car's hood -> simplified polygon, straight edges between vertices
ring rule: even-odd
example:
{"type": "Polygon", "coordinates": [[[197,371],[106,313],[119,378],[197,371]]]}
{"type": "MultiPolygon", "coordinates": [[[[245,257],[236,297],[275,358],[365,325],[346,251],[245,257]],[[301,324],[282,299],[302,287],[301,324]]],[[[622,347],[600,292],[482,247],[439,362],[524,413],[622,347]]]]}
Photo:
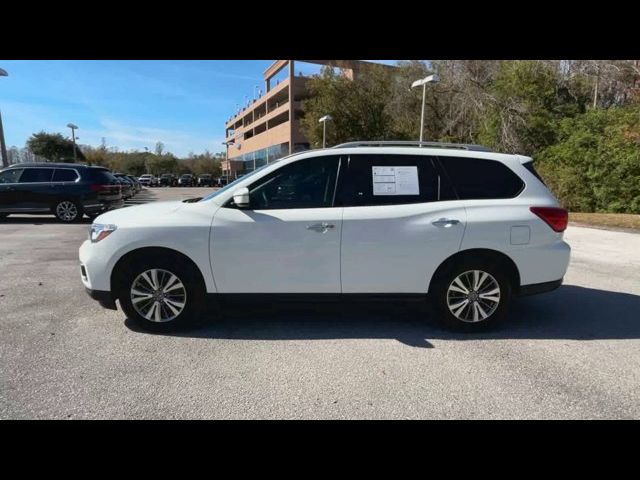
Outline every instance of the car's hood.
{"type": "Polygon", "coordinates": [[[173,215],[186,205],[181,201],[168,201],[166,202],[154,202],[147,204],[122,208],[104,213],[95,219],[94,223],[112,224],[121,225],[126,224],[139,225],[143,225],[160,221],[168,216],[173,215]]]}

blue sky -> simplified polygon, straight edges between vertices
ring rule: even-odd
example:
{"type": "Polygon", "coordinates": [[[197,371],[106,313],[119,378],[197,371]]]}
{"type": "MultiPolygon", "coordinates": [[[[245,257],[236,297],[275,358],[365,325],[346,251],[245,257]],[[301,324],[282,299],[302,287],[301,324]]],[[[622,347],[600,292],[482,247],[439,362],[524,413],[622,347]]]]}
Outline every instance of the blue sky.
{"type": "MultiPolygon", "coordinates": [[[[185,156],[190,152],[199,153],[207,149],[213,152],[223,151],[224,123],[235,111],[238,105],[253,97],[254,88],[257,84],[264,90],[263,72],[273,60],[177,61],[0,61],[0,67],[9,73],[9,77],[0,77],[0,104],[7,146],[23,147],[28,136],[41,130],[71,135],[66,125],[69,121],[78,125],[78,143],[99,146],[103,136],[108,146],[123,150],[153,148],[157,141],[164,142],[165,149],[179,156],[185,156]]],[[[318,72],[318,66],[298,63],[295,69],[306,74],[318,72]]],[[[387,63],[395,61],[376,61],[387,63]]]]}

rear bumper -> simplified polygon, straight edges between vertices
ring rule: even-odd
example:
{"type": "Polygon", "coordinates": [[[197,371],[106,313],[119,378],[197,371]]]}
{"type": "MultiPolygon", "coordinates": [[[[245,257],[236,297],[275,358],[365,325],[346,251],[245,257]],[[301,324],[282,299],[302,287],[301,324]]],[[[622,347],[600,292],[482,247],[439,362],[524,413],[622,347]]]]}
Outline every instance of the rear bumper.
{"type": "Polygon", "coordinates": [[[100,213],[105,212],[109,210],[116,209],[124,206],[124,201],[121,197],[120,199],[111,201],[101,200],[90,202],[86,202],[83,206],[84,211],[87,213],[100,213]]]}
{"type": "Polygon", "coordinates": [[[107,291],[93,290],[89,288],[85,287],[86,292],[91,298],[95,300],[104,308],[108,309],[117,310],[116,304],[111,294],[111,292],[107,291]]]}
{"type": "Polygon", "coordinates": [[[563,278],[553,281],[534,284],[524,285],[520,286],[518,293],[518,296],[526,296],[539,294],[549,292],[554,290],[560,287],[563,282],[563,278]]]}

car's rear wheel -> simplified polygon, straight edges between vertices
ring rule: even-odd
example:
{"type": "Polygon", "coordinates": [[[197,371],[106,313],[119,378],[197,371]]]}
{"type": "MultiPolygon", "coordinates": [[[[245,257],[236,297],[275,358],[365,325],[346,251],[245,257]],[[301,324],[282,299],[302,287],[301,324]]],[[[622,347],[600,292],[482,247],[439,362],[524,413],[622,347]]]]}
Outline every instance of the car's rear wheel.
{"type": "Polygon", "coordinates": [[[82,218],[83,212],[81,206],[76,202],[72,200],[66,199],[58,202],[53,208],[53,212],[56,217],[62,222],[66,223],[70,223],[78,221],[82,218]]]}
{"type": "Polygon", "coordinates": [[[121,283],[118,295],[121,306],[127,317],[146,330],[159,331],[171,331],[184,328],[194,324],[203,310],[205,297],[205,288],[198,274],[188,265],[173,259],[141,259],[131,263],[120,278],[121,283]]]}
{"type": "Polygon", "coordinates": [[[500,268],[498,263],[480,260],[476,261],[471,260],[460,263],[442,274],[436,283],[432,293],[435,308],[439,320],[446,326],[453,329],[465,331],[477,331],[492,327],[504,320],[507,314],[511,295],[512,287],[508,277],[500,268]]]}

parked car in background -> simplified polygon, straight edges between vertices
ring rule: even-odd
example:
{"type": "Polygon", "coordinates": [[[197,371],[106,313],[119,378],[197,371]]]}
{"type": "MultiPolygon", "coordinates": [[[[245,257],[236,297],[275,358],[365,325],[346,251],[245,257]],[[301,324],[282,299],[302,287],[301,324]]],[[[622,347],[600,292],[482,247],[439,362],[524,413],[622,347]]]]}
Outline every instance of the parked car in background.
{"type": "Polygon", "coordinates": [[[139,193],[142,189],[142,187],[137,177],[136,177],[132,175],[127,175],[128,178],[133,182],[135,189],[136,193],[139,193]]]}
{"type": "Polygon", "coordinates": [[[177,185],[178,181],[176,177],[172,174],[164,174],[160,176],[159,182],[160,186],[169,187],[173,187],[177,185]]]}
{"type": "Polygon", "coordinates": [[[229,182],[229,181],[227,176],[222,176],[216,179],[216,186],[221,187],[226,186],[229,182]]]}
{"type": "Polygon", "coordinates": [[[133,182],[125,175],[121,173],[114,173],[114,177],[119,181],[122,187],[122,195],[125,200],[129,199],[133,197],[135,193],[135,188],[133,182]]]}
{"type": "Polygon", "coordinates": [[[198,176],[197,182],[197,186],[202,187],[210,187],[214,186],[214,180],[212,175],[210,174],[202,174],[198,176]]]}
{"type": "Polygon", "coordinates": [[[480,146],[409,142],[356,142],[327,149],[297,153],[263,166],[199,201],[161,202],[108,213],[98,217],[79,253],[84,286],[104,306],[115,309],[116,298],[127,317],[147,329],[168,330],[196,320],[209,298],[246,301],[249,294],[262,298],[297,298],[370,295],[401,300],[432,301],[437,318],[451,328],[478,332],[506,318],[512,295],[528,295],[550,291],[560,286],[569,264],[570,246],[562,240],[569,216],[540,179],[529,157],[496,153],[480,146]]]}
{"type": "Polygon", "coordinates": [[[191,174],[184,174],[179,177],[178,182],[178,186],[183,187],[190,187],[194,186],[194,182],[193,175],[191,174]]]}
{"type": "Polygon", "coordinates": [[[123,199],[119,182],[106,168],[89,166],[71,163],[24,163],[12,165],[0,171],[0,219],[6,218],[10,214],[34,214],[51,213],[61,221],[67,223],[80,220],[84,214],[92,218],[106,211],[123,206],[123,199]]]}
{"type": "Polygon", "coordinates": [[[154,175],[150,174],[143,174],[138,179],[142,186],[153,187],[157,186],[158,182],[158,180],[154,175]]]}

